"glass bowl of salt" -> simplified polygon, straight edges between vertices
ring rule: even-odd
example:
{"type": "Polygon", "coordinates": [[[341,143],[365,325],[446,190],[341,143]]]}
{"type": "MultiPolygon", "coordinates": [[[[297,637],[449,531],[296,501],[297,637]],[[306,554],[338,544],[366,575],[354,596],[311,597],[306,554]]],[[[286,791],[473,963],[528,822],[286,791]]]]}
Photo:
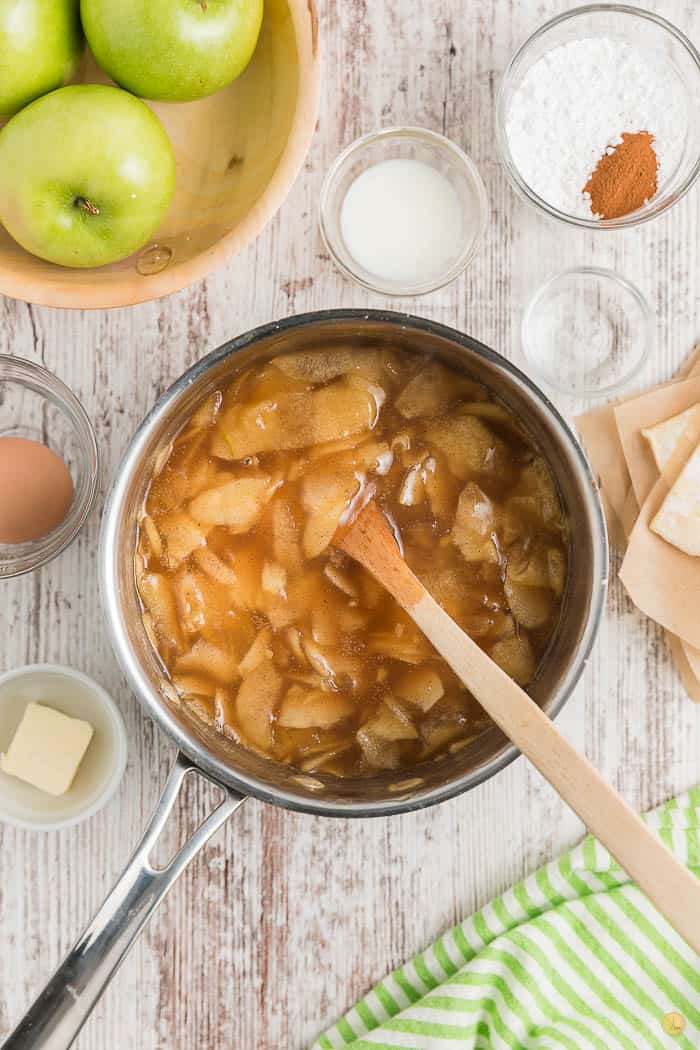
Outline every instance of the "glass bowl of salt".
{"type": "Polygon", "coordinates": [[[650,351],[652,332],[652,314],[647,300],[635,286],[617,273],[604,268],[584,266],[566,270],[552,277],[536,291],[524,313],[521,331],[523,350],[531,373],[555,390],[570,397],[585,399],[609,396],[640,375],[650,351]]]}
{"type": "Polygon", "coordinates": [[[320,200],[320,230],[331,258],[343,273],[369,290],[392,296],[416,296],[436,290],[458,277],[475,256],[482,241],[487,219],[488,203],[484,184],[473,162],[459,146],[435,132],[413,126],[382,129],[356,140],[339,155],[325,177],[320,200]]]}
{"type": "Polygon", "coordinates": [[[579,227],[598,229],[626,228],[655,218],[680,200],[700,176],[700,54],[679,28],[655,13],[623,4],[592,4],[564,12],[539,28],[517,51],[503,75],[496,106],[496,137],[505,170],[517,194],[549,216],[579,227]]]}

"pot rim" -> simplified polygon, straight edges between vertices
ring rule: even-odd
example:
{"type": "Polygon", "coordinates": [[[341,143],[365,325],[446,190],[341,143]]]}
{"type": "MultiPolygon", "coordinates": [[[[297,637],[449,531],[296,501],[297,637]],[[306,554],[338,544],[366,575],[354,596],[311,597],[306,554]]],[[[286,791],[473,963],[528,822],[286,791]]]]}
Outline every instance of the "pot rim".
{"type": "Polygon", "coordinates": [[[205,746],[195,741],[153,690],[129,644],[114,581],[117,558],[117,534],[123,498],[146,443],[171,405],[215,365],[261,340],[289,329],[342,321],[375,322],[432,334],[463,347],[507,371],[545,406],[577,460],[590,491],[595,512],[595,571],[592,583],[591,605],[581,645],[566,679],[547,713],[554,719],[578,683],[590,657],[602,617],[608,581],[608,538],[597,484],[582,448],[570,427],[544,392],[505,357],[464,333],[428,318],[392,311],[345,308],[307,312],[256,327],[220,345],[185,371],[160,397],[136,429],[117,468],[104,506],[98,558],[101,602],[109,639],[120,667],[143,709],[192,761],[213,778],[245,794],[282,807],[318,815],[345,817],[383,816],[425,808],[454,797],[481,784],[513,762],[522,753],[511,743],[484,765],[413,796],[374,801],[350,800],[343,802],[318,796],[304,796],[273,786],[253,776],[230,769],[205,746]]]}

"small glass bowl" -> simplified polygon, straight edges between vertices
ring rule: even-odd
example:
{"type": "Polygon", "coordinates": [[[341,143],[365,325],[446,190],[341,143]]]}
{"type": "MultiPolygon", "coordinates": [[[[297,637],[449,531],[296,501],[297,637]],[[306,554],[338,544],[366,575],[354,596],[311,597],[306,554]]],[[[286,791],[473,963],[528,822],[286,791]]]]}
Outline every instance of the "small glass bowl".
{"type": "Polygon", "coordinates": [[[336,265],[347,276],[369,290],[397,297],[426,294],[446,285],[459,276],[476,255],[483,238],[488,214],[488,200],[483,182],[473,162],[456,144],[438,133],[418,127],[395,127],[373,132],[355,141],[338,156],[325,177],[320,197],[320,230],[327,248],[336,265]],[[462,250],[445,271],[436,274],[431,279],[414,283],[385,279],[361,266],[348,250],[341,232],[341,210],[348,189],[362,172],[380,162],[395,159],[413,159],[432,166],[448,179],[455,190],[463,211],[464,228],[467,232],[462,250]]]}
{"type": "Polygon", "coordinates": [[[522,198],[553,218],[575,226],[593,229],[620,229],[635,226],[659,216],[682,198],[700,176],[700,53],[683,33],[670,22],[657,14],[624,4],[594,3],[564,12],[543,25],[522,44],[507,66],[499,88],[496,110],[496,137],[504,169],[513,187],[522,198]],[[511,155],[506,128],[511,99],[524,75],[547,51],[573,40],[598,36],[613,38],[664,56],[670,68],[677,76],[686,93],[686,109],[688,120],[682,157],[671,177],[657,191],[653,198],[640,208],[619,218],[601,219],[574,216],[560,210],[539,196],[523,179],[511,155]]]}
{"type": "Polygon", "coordinates": [[[0,355],[0,437],[23,437],[41,442],[58,454],[70,470],[74,488],[73,501],[66,517],[52,532],[37,540],[19,544],[0,544],[0,579],[16,576],[35,569],[53,559],[73,541],[87,518],[96,492],[98,476],[98,451],[93,428],[80,402],[64,383],[44,368],[30,361],[10,355],[0,355]]]}
{"type": "Polygon", "coordinates": [[[610,270],[593,267],[581,267],[560,272],[539,288],[526,309],[522,323],[522,340],[525,357],[536,376],[555,390],[573,397],[588,397],[608,395],[620,389],[641,371],[650,349],[652,317],[648,302],[635,286],[610,270]]]}

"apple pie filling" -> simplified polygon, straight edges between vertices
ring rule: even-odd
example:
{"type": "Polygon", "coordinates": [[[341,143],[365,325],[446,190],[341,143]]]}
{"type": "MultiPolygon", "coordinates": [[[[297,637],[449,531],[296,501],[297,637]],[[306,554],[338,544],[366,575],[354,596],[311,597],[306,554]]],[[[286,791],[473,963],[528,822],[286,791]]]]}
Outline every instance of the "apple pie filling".
{"type": "Polygon", "coordinates": [[[443,607],[520,685],[531,683],[556,626],[567,577],[567,525],[552,474],[513,416],[483,385],[431,358],[390,349],[331,349],[283,355],[247,368],[197,409],[164,455],[148,491],[140,521],[135,570],[145,628],[181,701],[221,732],[264,755],[302,770],[349,777],[397,769],[461,748],[490,725],[481,708],[393,599],[362,569],[332,546],[335,529],[354,502],[372,493],[394,522],[408,563],[443,607]]]}

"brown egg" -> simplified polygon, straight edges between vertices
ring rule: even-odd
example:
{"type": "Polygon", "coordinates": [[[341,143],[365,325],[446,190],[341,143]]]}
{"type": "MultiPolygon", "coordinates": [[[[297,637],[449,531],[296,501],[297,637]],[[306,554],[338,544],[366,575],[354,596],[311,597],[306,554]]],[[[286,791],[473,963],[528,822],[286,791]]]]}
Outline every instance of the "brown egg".
{"type": "Polygon", "coordinates": [[[69,470],[61,458],[40,442],[18,437],[1,437],[0,442],[0,543],[13,544],[40,539],[59,525],[67,515],[73,499],[73,484],[69,470]]]}

